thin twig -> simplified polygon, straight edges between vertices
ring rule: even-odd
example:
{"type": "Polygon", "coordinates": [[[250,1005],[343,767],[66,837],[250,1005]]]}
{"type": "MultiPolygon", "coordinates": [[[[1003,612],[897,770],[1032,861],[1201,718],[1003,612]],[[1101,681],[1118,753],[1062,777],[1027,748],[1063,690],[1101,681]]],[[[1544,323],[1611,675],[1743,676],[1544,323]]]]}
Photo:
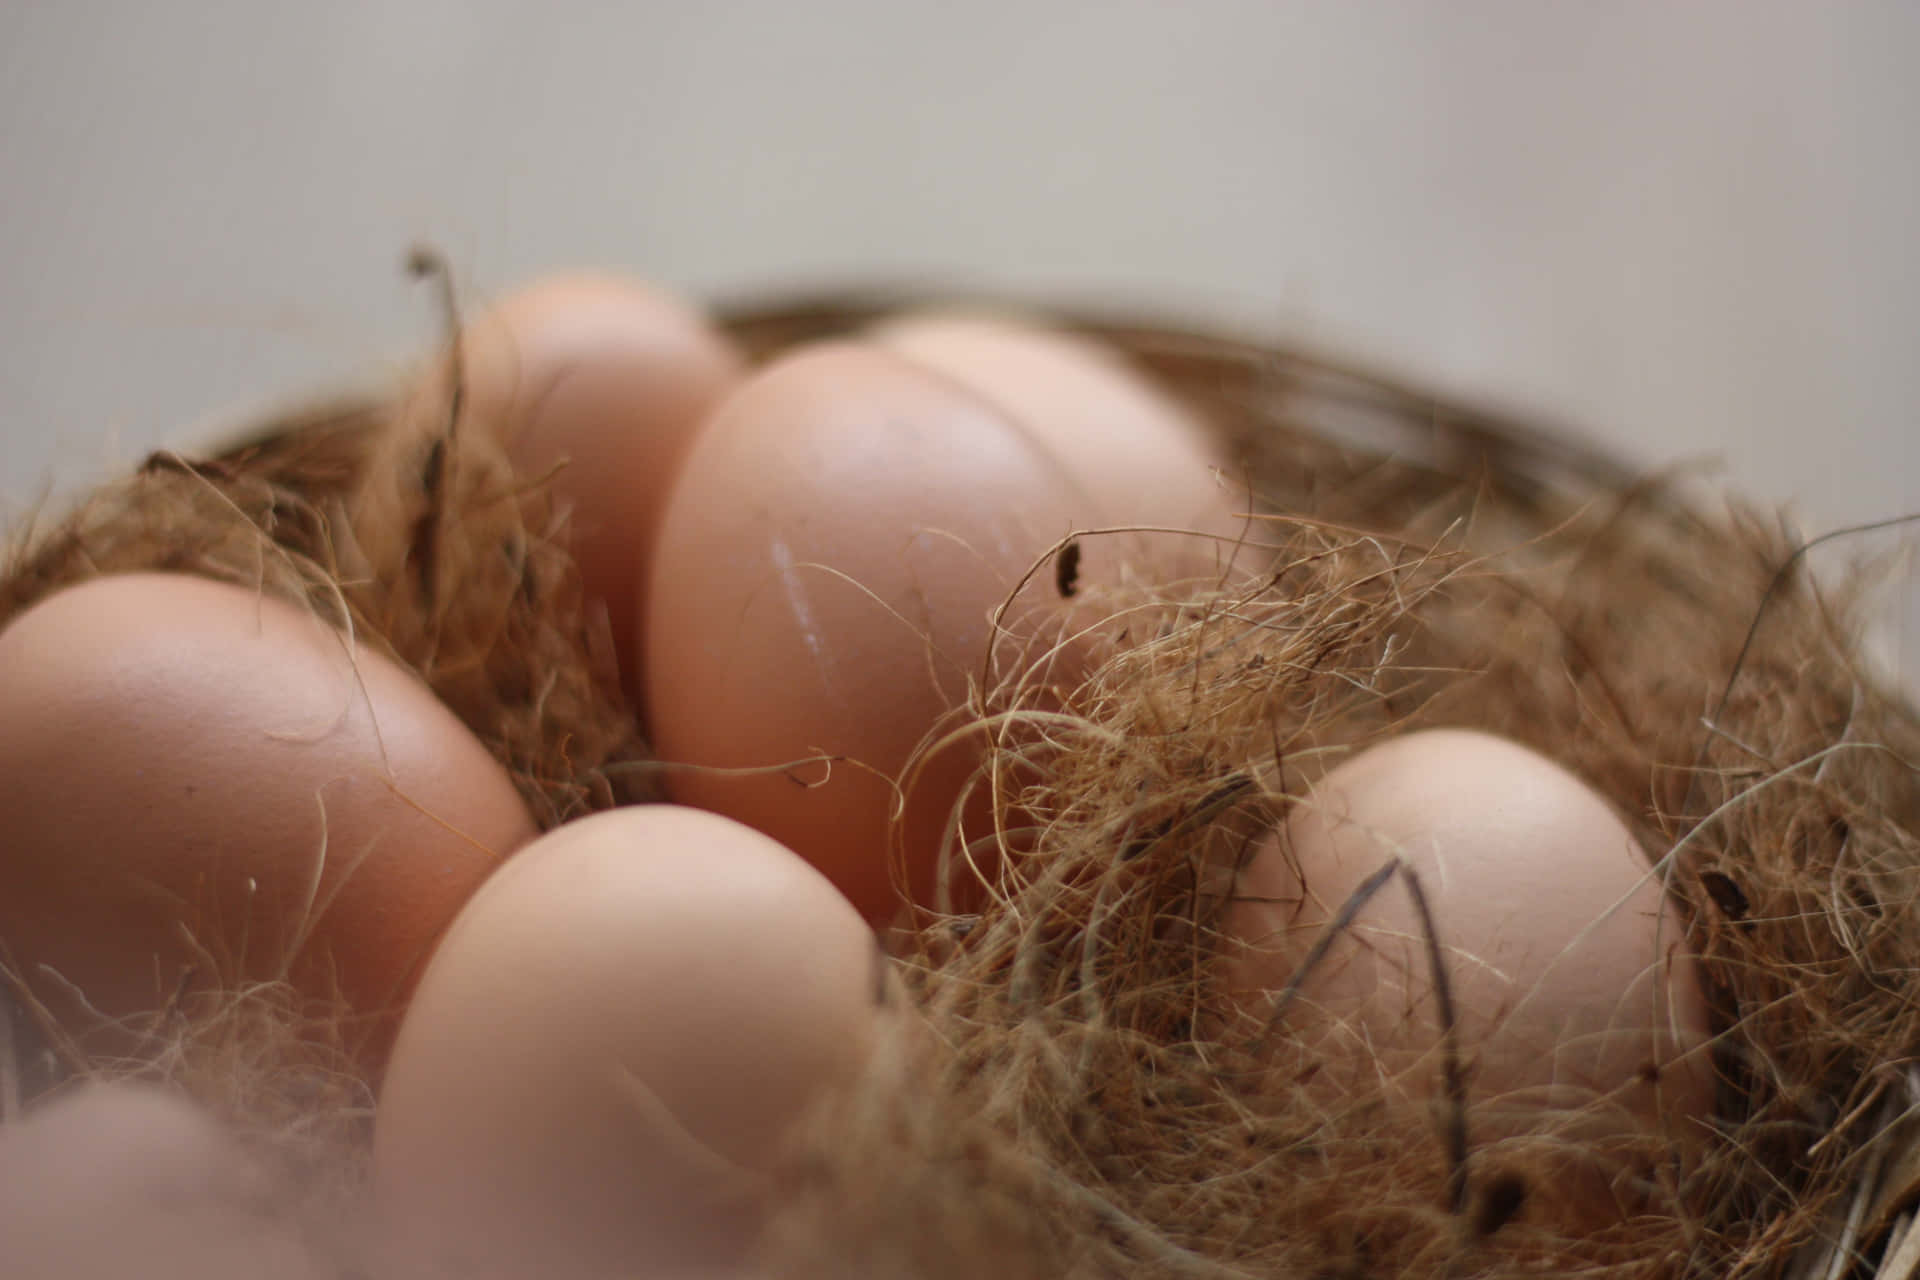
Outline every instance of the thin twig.
{"type": "Polygon", "coordinates": [[[1400,864],[1396,857],[1369,875],[1348,897],[1334,917],[1324,929],[1276,999],[1264,1029],[1264,1036],[1269,1037],[1275,1032],[1291,1005],[1299,995],[1306,981],[1319,966],[1338,939],[1350,928],[1357,915],[1394,875],[1400,864]]]}
{"type": "MultiPolygon", "coordinates": [[[[1761,627],[1775,598],[1800,562],[1809,552],[1828,542],[1851,536],[1857,536],[1920,521],[1920,512],[1835,529],[1802,543],[1790,553],[1773,574],[1758,603],[1713,711],[1705,721],[1711,726],[1721,722],[1738,679],[1750,655],[1761,627]]],[[[1694,762],[1686,807],[1689,813],[1694,807],[1701,774],[1711,742],[1710,736],[1702,742],[1694,762]]]]}
{"type": "Polygon", "coordinates": [[[1920,1230],[1909,1216],[1903,1215],[1891,1236],[1893,1243],[1873,1280],[1911,1280],[1920,1268],[1920,1230]]]}
{"type": "Polygon", "coordinates": [[[409,252],[406,263],[410,275],[431,281],[436,289],[448,347],[448,405],[444,428],[431,444],[419,479],[427,507],[415,521],[412,536],[412,551],[422,602],[431,615],[440,589],[439,560],[447,541],[447,498],[453,487],[458,429],[463,413],[466,382],[458,302],[451,269],[443,256],[433,247],[419,244],[409,252]]]}
{"type": "Polygon", "coordinates": [[[1441,1023],[1442,1080],[1447,1103],[1443,1134],[1449,1161],[1448,1193],[1450,1210],[1457,1215],[1465,1212],[1469,1200],[1467,1108],[1466,1080],[1459,1051],[1458,1028],[1450,980],[1434,917],[1419,878],[1410,865],[1400,860],[1399,867],[1421,921],[1426,942],[1432,982],[1441,1023]]]}

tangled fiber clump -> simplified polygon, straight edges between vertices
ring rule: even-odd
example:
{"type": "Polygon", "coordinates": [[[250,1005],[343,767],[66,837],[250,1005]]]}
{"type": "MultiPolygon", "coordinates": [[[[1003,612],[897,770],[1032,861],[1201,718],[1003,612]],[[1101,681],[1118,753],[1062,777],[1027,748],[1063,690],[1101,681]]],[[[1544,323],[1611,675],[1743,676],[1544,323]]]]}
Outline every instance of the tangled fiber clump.
{"type": "MultiPolygon", "coordinates": [[[[1683,498],[1679,481],[1633,479],[1602,457],[1516,422],[1455,410],[1376,378],[1228,338],[1083,320],[1217,425],[1243,464],[1251,516],[1215,580],[1115,601],[1102,660],[1084,686],[1045,697],[1012,674],[980,684],[972,711],[995,741],[977,784],[993,794],[994,829],[954,832],[989,880],[984,910],[940,918],[902,960],[914,1002],[856,1090],[832,1101],[792,1146],[762,1260],[767,1276],[1231,1277],[1840,1276],[1893,1267],[1920,1182],[1907,1118],[1920,1104],[1911,1058],[1920,1039],[1920,717],[1862,658],[1863,594],[1814,575],[1789,528],[1755,510],[1683,498]],[[1637,1214],[1575,1234],[1540,1212],[1572,1140],[1546,1116],[1536,1133],[1476,1145],[1471,1088],[1428,1107],[1361,1087],[1335,1103],[1300,1084],[1320,1070],[1312,1045],[1235,1033],[1215,980],[1236,859],[1336,762],[1389,735],[1432,726],[1478,727],[1523,742],[1585,778],[1625,816],[1686,919],[1719,1031],[1715,1119],[1679,1153],[1651,1134],[1605,1154],[1644,1174],[1637,1214]]],[[[161,454],[44,528],[23,530],[0,572],[0,623],[63,584],[118,569],[174,569],[244,583],[307,606],[418,672],[509,768],[543,826],[649,796],[646,752],[614,685],[603,627],[585,608],[542,477],[516,475],[487,431],[461,428],[456,381],[441,396],[352,404],[279,421],[208,458],[161,454]]],[[[366,1089],[263,991],[155,1024],[156,1053],[131,1066],[54,1059],[42,1073],[136,1071],[175,1079],[281,1152],[314,1202],[350,1202],[352,1177],[313,1153],[352,1151],[364,1140],[366,1089]]],[[[735,311],[732,331],[759,353],[859,326],[885,306],[841,300],[735,311]]]]}

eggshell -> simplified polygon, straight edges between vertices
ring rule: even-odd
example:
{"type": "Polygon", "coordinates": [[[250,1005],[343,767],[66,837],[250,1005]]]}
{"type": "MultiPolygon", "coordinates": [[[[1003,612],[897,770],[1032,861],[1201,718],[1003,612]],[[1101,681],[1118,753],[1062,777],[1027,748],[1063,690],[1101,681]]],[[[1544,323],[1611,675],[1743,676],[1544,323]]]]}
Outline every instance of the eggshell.
{"type": "MultiPolygon", "coordinates": [[[[506,295],[471,320],[459,335],[467,416],[498,431],[517,467],[531,475],[550,475],[554,498],[568,511],[571,543],[588,599],[604,606],[627,686],[635,689],[634,603],[643,591],[659,514],[682,452],[707,413],[744,376],[744,360],[732,343],[693,305],[651,285],[601,274],[572,273],[545,276],[506,295]]],[[[447,371],[442,365],[428,372],[422,395],[442,396],[447,371]]]]}
{"type": "Polygon", "coordinates": [[[297,1278],[329,1275],[306,1250],[273,1180],[214,1119],[183,1099],[148,1085],[86,1084],[33,1107],[22,1120],[0,1127],[0,1273],[12,1280],[118,1280],[132,1276],[162,1280],[252,1280],[265,1276],[297,1278]]]}
{"type": "Polygon", "coordinates": [[[1127,540],[1127,558],[1147,573],[1192,575],[1208,572],[1233,555],[1233,541],[1242,535],[1247,498],[1237,487],[1216,438],[1197,417],[1099,343],[1011,315],[982,311],[934,310],[895,317],[874,330],[871,340],[985,398],[1061,460],[1079,487],[1097,502],[1099,521],[1108,526],[1138,525],[1187,530],[1209,537],[1135,536],[1127,540]]]}
{"type": "Polygon", "coordinates": [[[107,1020],[160,1009],[183,994],[284,976],[316,1000],[338,993],[369,1019],[370,1051],[437,935],[500,858],[533,835],[533,825],[508,776],[467,729],[412,676],[310,615],[244,588],[184,575],[142,574],[99,578],[48,596],[0,631],[0,923],[11,960],[70,1031],[105,1052],[131,1047],[107,1020]]]}
{"type": "Polygon", "coordinates": [[[656,1274],[653,1268],[730,1263],[750,1246],[768,1188],[767,1172],[790,1128],[824,1093],[852,1077],[870,1051],[887,974],[870,930],[824,878],[773,841],[718,815],[661,804],[606,812],[559,827],[531,845],[493,877],[461,914],[431,963],[402,1029],[375,1119],[374,1185],[384,1218],[411,1255],[489,1274],[656,1274]]]}
{"type": "MultiPolygon", "coordinates": [[[[1250,1014],[1262,1020],[1333,916],[1368,876],[1397,856],[1417,873],[1432,910],[1456,1007],[1459,1043],[1470,1065],[1469,1130],[1480,1141],[1547,1123],[1586,1136],[1660,1128],[1685,1137],[1711,1109],[1713,1080],[1705,1049],[1712,1026],[1683,921],[1650,871],[1650,860],[1608,804],[1571,773],[1516,743],[1472,731],[1437,730],[1410,734],[1367,749],[1333,769],[1241,870],[1225,921],[1224,980],[1250,1014]],[[1578,1125],[1548,1117],[1579,1110],[1578,1125]]],[[[1421,921],[1405,886],[1396,878],[1362,907],[1351,928],[1304,980],[1284,1027],[1352,1054],[1354,1080],[1382,1074],[1419,1097],[1439,1093],[1441,1027],[1421,921]]]]}
{"type": "MultiPolygon", "coordinates": [[[[1077,682],[1081,650],[1052,642],[1077,624],[1060,599],[1053,565],[1043,563],[1006,614],[1006,635],[994,638],[994,612],[1058,538],[1087,525],[1091,503],[1047,453],[985,402],[878,348],[836,342],[794,352],[760,372],[720,407],[689,453],[663,520],[645,624],[650,729],[659,758],[678,766],[665,776],[672,799],[736,817],[801,853],[877,924],[896,915],[903,886],[917,903],[935,903],[948,890],[964,895],[973,882],[964,869],[939,871],[940,836],[981,747],[977,737],[941,753],[905,800],[898,874],[888,864],[896,781],[921,739],[952,727],[995,652],[994,678],[1030,668],[1040,684],[1077,682]]],[[[1077,582],[1112,581],[1109,548],[1095,544],[1079,557],[1077,582]]]]}

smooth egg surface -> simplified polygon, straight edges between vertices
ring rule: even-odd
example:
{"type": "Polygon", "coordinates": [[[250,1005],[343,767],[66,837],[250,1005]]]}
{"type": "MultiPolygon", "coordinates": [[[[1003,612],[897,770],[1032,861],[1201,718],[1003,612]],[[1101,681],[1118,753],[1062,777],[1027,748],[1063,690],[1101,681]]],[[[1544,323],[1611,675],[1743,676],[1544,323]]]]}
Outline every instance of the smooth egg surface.
{"type": "MultiPolygon", "coordinates": [[[[585,272],[547,275],[507,294],[469,320],[459,337],[466,416],[499,432],[520,472],[549,477],[556,502],[567,512],[570,540],[588,600],[604,608],[629,691],[636,676],[633,628],[637,600],[643,593],[660,511],[684,450],[706,415],[740,380],[746,367],[742,355],[696,306],[658,287],[613,276],[585,272]]],[[[443,364],[428,371],[422,394],[439,395],[448,371],[443,364]]]]}
{"type": "Polygon", "coordinates": [[[392,1016],[438,935],[485,876],[535,829],[509,777],[482,745],[415,677],[311,615],[245,588],[186,575],[136,574],[95,579],[48,596],[0,630],[0,898],[0,935],[15,966],[70,1033],[110,1051],[128,1047],[114,1021],[163,1008],[187,995],[283,977],[314,1001],[340,997],[361,1016],[376,1057],[392,1016]]]}
{"type": "Polygon", "coordinates": [[[871,340],[985,398],[1062,461],[1073,479],[1097,504],[1099,521],[1108,526],[1142,526],[1193,531],[1196,536],[1133,534],[1123,539],[1129,561],[1142,573],[1191,575],[1212,572],[1232,555],[1241,533],[1247,496],[1237,490],[1216,436],[1196,416],[1098,342],[1015,316],[984,311],[936,310],[899,315],[875,328],[871,340]]]}
{"type": "MultiPolygon", "coordinates": [[[[1263,1021],[1335,914],[1370,875],[1397,858],[1413,869],[1428,900],[1455,1006],[1459,1044],[1470,1065],[1470,1115],[1483,1134],[1521,1130],[1549,1113],[1578,1113],[1606,1128],[1669,1125],[1683,1131],[1711,1108],[1713,1085],[1705,1050],[1712,1026],[1684,924],[1631,831],[1599,795],[1562,767],[1511,741],[1476,732],[1432,729],[1390,740],[1355,755],[1331,770],[1242,868],[1226,918],[1225,981],[1249,1013],[1263,1021]]],[[[1404,883],[1395,878],[1370,899],[1322,962],[1306,972],[1281,1028],[1350,1050],[1356,1078],[1383,1073],[1423,1097],[1439,1089],[1441,1024],[1422,921],[1404,883]]]]}
{"type": "Polygon", "coordinates": [[[434,958],[404,1023],[378,1106],[374,1157],[375,1189],[384,1218],[409,1255],[455,1268],[449,1274],[657,1274],[645,1268],[732,1264],[750,1246],[782,1140],[810,1107],[860,1069],[872,1045],[881,1004],[901,1001],[865,922],[819,873],[772,840],[718,815],[663,804],[603,812],[556,828],[515,857],[467,905],[434,958]]]}
{"type": "MultiPolygon", "coordinates": [[[[831,342],[793,352],[760,372],[720,407],[689,453],[663,520],[645,624],[649,725],[672,799],[729,815],[775,837],[821,869],[870,921],[886,923],[902,908],[902,890],[920,905],[963,898],[977,882],[957,858],[942,869],[942,833],[981,751],[978,735],[937,754],[907,792],[898,829],[892,823],[903,768],[922,740],[953,727],[981,686],[1019,675],[1040,699],[1047,687],[1078,682],[1081,650],[1054,642],[1077,626],[1048,553],[1057,541],[1089,523],[1092,504],[1052,457],[990,405],[882,348],[831,342]],[[995,631],[995,613],[1037,565],[995,631]],[[889,852],[897,833],[905,865],[889,852]]],[[[1110,547],[1095,541],[1075,560],[1075,583],[1112,581],[1110,547]]]]}
{"type": "Polygon", "coordinates": [[[286,1207],[287,1193],[216,1120],[186,1100],[151,1085],[86,1084],[35,1105],[21,1118],[0,1126],[0,1273],[12,1280],[255,1280],[267,1276],[296,1280],[335,1275],[308,1251],[286,1207]]]}

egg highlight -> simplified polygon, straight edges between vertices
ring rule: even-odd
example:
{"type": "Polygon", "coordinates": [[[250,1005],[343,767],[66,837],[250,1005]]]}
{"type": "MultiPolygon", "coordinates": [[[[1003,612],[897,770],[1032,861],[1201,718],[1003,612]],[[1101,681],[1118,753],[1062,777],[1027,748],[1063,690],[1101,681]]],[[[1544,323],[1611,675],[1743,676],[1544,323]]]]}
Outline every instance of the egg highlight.
{"type": "MultiPolygon", "coordinates": [[[[1073,553],[1069,583],[1048,550],[1095,518],[1094,504],[1050,455],[988,403],[877,347],[833,342],[794,352],[763,370],[720,407],[689,453],[663,519],[644,625],[649,726],[672,799],[732,816],[788,845],[816,866],[875,924],[890,922],[905,904],[963,903],[980,881],[942,837],[984,742],[977,734],[936,753],[912,780],[902,775],[918,746],[965,721],[974,691],[1014,676],[1037,691],[1078,682],[1082,664],[1071,595],[1117,576],[1113,546],[1095,539],[1073,553]]],[[[970,836],[985,834],[978,805],[970,836]]]]}
{"type": "Polygon", "coordinates": [[[1195,415],[1096,341],[1013,315],[983,310],[937,309],[894,317],[873,329],[871,341],[985,399],[1061,461],[1077,485],[1095,502],[1098,521],[1107,526],[1144,526],[1192,532],[1121,534],[1125,564],[1147,580],[1212,574],[1231,558],[1243,530],[1247,494],[1234,492],[1232,474],[1213,436],[1195,415]]]}
{"type": "Polygon", "coordinates": [[[750,1247],[769,1189],[767,1174],[792,1126],[819,1100],[858,1072],[871,1046],[882,1004],[901,1002],[868,927],[824,878],[775,842],[721,816],[665,804],[595,814],[551,831],[502,868],[460,915],[429,967],[403,1027],[377,1109],[374,1190],[387,1226],[409,1256],[463,1274],[656,1274],[651,1268],[732,1264],[750,1247]]]}
{"type": "MultiPolygon", "coordinates": [[[[544,276],[502,297],[470,319],[459,335],[465,418],[497,431],[518,471],[548,479],[556,502],[566,513],[570,543],[588,601],[606,616],[627,689],[637,691],[638,660],[633,629],[637,599],[643,597],[659,515],[684,450],[710,410],[744,376],[745,358],[697,307],[658,287],[609,275],[580,272],[544,276]]],[[[428,371],[415,395],[444,397],[448,371],[444,362],[428,371]]]]}
{"type": "Polygon", "coordinates": [[[0,938],[20,976],[83,1045],[110,1053],[138,1049],[124,1021],[190,997],[283,978],[320,1008],[341,997],[355,1019],[348,1036],[377,1058],[393,1017],[437,936],[486,875],[535,829],[509,777],[475,737],[413,676],[310,614],[246,588],[186,575],[138,574],[97,578],[46,597],[0,631],[0,894],[0,938]]]}
{"type": "Polygon", "coordinates": [[[1711,1021],[1684,923],[1626,824],[1595,792],[1562,767],[1513,742],[1478,732],[1432,729],[1377,744],[1340,764],[1298,801],[1288,820],[1242,865],[1223,921],[1223,980],[1253,1028],[1273,1017],[1280,994],[1299,982],[1274,1031],[1319,1044],[1329,1089],[1385,1080],[1390,1095],[1432,1099],[1442,1094],[1443,1019],[1430,965],[1426,924],[1398,875],[1381,885],[1315,965],[1303,968],[1310,950],[1363,882],[1396,861],[1412,871],[1427,899],[1453,1004],[1457,1041],[1467,1073],[1468,1128],[1477,1141],[1549,1126],[1594,1137],[1632,1132],[1698,1136],[1712,1105],[1711,1021]]]}

